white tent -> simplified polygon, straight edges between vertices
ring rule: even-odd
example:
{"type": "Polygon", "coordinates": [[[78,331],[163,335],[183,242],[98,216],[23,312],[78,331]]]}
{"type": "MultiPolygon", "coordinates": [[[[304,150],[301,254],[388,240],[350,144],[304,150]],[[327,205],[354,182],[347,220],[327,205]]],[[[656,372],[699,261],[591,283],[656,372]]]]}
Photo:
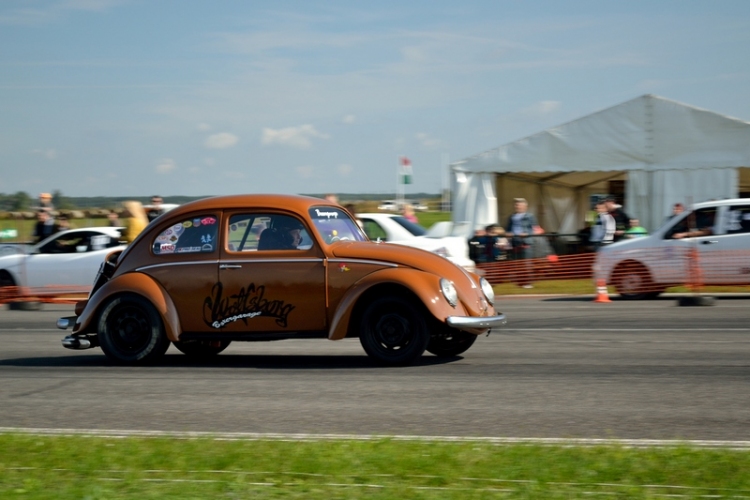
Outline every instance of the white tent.
{"type": "Polygon", "coordinates": [[[512,211],[513,197],[524,197],[546,231],[571,234],[582,227],[585,215],[590,208],[589,196],[596,194],[620,194],[628,215],[638,218],[647,229],[654,230],[664,221],[674,203],[690,204],[711,199],[738,197],[741,190],[750,192],[750,123],[652,95],[645,95],[626,102],[477,155],[450,164],[453,201],[453,221],[469,221],[470,228],[497,222],[503,225],[512,211]],[[622,187],[623,193],[611,193],[613,187],[622,187]]]}

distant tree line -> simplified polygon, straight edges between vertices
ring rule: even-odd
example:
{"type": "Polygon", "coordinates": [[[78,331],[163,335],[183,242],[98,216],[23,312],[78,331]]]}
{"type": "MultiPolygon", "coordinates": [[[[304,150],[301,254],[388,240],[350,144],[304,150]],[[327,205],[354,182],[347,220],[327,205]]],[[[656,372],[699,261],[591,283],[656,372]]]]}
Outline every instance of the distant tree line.
{"type": "MultiPolygon", "coordinates": [[[[51,193],[53,206],[59,210],[84,209],[92,208],[113,209],[120,207],[123,201],[134,200],[146,204],[150,203],[151,196],[131,197],[108,197],[104,196],[84,197],[72,197],[64,196],[61,191],[56,190],[51,193]]],[[[0,193],[0,211],[14,212],[32,211],[38,204],[38,198],[22,191],[11,194],[0,193]]],[[[369,193],[365,194],[347,193],[337,193],[340,202],[363,200],[378,200],[395,198],[394,193],[369,193]]],[[[191,201],[208,197],[209,196],[163,196],[163,202],[171,204],[183,204],[191,201]]],[[[408,193],[408,199],[424,199],[439,198],[440,194],[416,193],[408,193]]],[[[307,195],[323,198],[325,193],[307,195]]]]}

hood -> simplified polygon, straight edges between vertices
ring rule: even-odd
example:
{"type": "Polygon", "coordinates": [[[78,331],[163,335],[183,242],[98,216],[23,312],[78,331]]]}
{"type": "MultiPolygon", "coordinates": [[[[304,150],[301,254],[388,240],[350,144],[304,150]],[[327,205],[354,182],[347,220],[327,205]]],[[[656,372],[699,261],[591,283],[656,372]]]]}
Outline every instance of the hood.
{"type": "Polygon", "coordinates": [[[451,261],[432,252],[395,243],[386,243],[343,241],[330,246],[331,253],[337,258],[344,258],[370,260],[386,262],[424,271],[449,279],[455,283],[467,277],[465,271],[451,261]]]}
{"type": "Polygon", "coordinates": [[[622,240],[602,247],[598,252],[621,252],[629,250],[633,250],[643,248],[652,247],[654,243],[651,243],[656,235],[650,235],[648,236],[622,240]]]}

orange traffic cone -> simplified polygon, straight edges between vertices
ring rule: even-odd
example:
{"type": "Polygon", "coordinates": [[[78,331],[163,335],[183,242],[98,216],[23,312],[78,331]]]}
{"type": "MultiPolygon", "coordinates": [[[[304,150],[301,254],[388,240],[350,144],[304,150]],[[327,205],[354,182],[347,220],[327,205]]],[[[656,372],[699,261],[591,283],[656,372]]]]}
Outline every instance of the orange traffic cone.
{"type": "Polygon", "coordinates": [[[597,295],[593,302],[602,303],[610,303],[611,301],[608,295],[608,289],[607,291],[606,281],[603,279],[598,279],[597,282],[597,295]]]}

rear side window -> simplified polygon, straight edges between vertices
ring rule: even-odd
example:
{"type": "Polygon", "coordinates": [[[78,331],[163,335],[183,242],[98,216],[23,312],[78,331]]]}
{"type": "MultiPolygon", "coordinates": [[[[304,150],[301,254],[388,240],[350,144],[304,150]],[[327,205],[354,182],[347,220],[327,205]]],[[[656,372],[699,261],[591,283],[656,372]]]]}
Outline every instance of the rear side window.
{"type": "Polygon", "coordinates": [[[187,218],[163,230],[155,239],[152,245],[153,253],[157,255],[166,255],[192,253],[210,253],[216,251],[218,228],[218,216],[211,214],[206,214],[187,218]]]}
{"type": "Polygon", "coordinates": [[[750,233],[750,205],[741,205],[739,206],[733,206],[729,208],[727,215],[727,234],[750,233]]]}

